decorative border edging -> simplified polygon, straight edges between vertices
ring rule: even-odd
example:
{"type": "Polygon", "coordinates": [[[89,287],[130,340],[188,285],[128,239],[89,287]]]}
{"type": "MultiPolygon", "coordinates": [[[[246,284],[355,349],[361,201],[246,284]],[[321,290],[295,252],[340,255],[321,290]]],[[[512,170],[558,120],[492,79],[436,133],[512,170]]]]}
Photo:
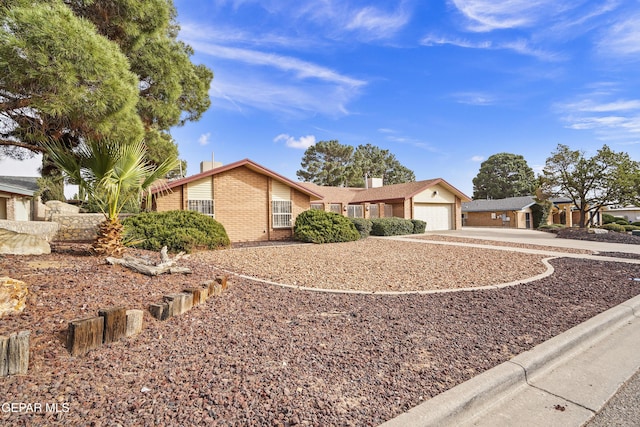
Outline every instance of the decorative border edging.
{"type": "Polygon", "coordinates": [[[9,335],[4,335],[0,336],[0,377],[4,377],[12,375],[23,375],[27,373],[29,361],[30,335],[30,331],[25,330],[17,333],[12,333],[9,335]]]}
{"type": "Polygon", "coordinates": [[[553,274],[556,269],[548,262],[553,259],[562,258],[560,255],[559,257],[552,257],[544,258],[540,261],[546,266],[546,271],[530,278],[494,285],[490,285],[474,287],[447,289],[426,290],[404,291],[366,291],[317,288],[286,284],[275,282],[222,269],[225,273],[256,282],[303,291],[342,294],[382,295],[392,296],[397,295],[424,294],[435,294],[444,293],[463,292],[492,289],[499,289],[528,283],[542,279],[553,274]]]}
{"type": "MultiPolygon", "coordinates": [[[[121,306],[98,310],[98,316],[77,319],[70,321],[67,333],[67,348],[72,356],[80,356],[85,354],[89,351],[119,340],[125,337],[130,337],[139,333],[143,330],[143,310],[136,309],[128,310],[121,306]]],[[[214,280],[206,282],[200,287],[187,288],[181,293],[165,295],[162,302],[157,304],[150,304],[148,308],[152,316],[160,321],[185,313],[194,306],[204,303],[210,296],[219,296],[229,287],[228,276],[219,276],[214,280]]],[[[0,338],[0,350],[3,342],[0,338]]],[[[28,348],[27,350],[27,365],[28,363],[28,348]]],[[[2,360],[0,357],[0,368],[2,360]]]]}

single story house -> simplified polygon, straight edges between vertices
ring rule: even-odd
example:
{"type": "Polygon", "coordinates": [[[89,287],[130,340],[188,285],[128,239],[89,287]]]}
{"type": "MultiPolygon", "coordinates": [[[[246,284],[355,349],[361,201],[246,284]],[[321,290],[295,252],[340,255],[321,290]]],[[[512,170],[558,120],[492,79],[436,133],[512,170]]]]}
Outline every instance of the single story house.
{"type": "Polygon", "coordinates": [[[442,178],[382,186],[382,179],[368,179],[367,188],[334,187],[325,187],[310,183],[299,183],[303,186],[315,192],[323,195],[322,200],[311,201],[311,208],[340,213],[349,217],[363,218],[398,217],[408,219],[417,219],[426,221],[426,231],[459,229],[462,225],[461,204],[471,199],[442,178]]]}
{"type": "Polygon", "coordinates": [[[620,217],[624,218],[631,223],[632,222],[636,222],[640,221],[640,207],[634,206],[624,206],[626,207],[612,208],[608,208],[602,212],[611,215],[615,217],[620,217]]]}
{"type": "Polygon", "coordinates": [[[462,206],[462,212],[463,224],[466,226],[474,226],[505,227],[512,228],[529,229],[533,228],[532,214],[531,207],[536,204],[533,196],[523,196],[519,197],[512,197],[501,199],[479,199],[463,203],[462,206]]]}
{"type": "MultiPolygon", "coordinates": [[[[531,207],[536,204],[535,196],[522,196],[500,199],[491,199],[487,200],[481,199],[463,203],[462,208],[463,226],[479,226],[502,227],[529,229],[533,228],[532,213],[531,207]]],[[[580,213],[571,200],[564,198],[550,199],[553,204],[547,220],[547,224],[562,224],[570,227],[579,224],[580,213]]],[[[595,226],[601,224],[601,212],[592,212],[595,226]]]]}
{"type": "Polygon", "coordinates": [[[298,214],[309,209],[311,201],[323,197],[313,191],[248,159],[202,171],[198,174],[166,183],[152,189],[152,210],[157,211],[182,210],[193,210],[213,217],[224,226],[231,242],[274,240],[286,239],[292,237],[292,228],[298,214]]]}
{"type": "Polygon", "coordinates": [[[274,240],[280,240],[292,237],[295,220],[298,214],[309,209],[320,209],[336,212],[351,217],[372,218],[393,216],[403,218],[423,220],[427,222],[427,230],[456,229],[461,227],[461,203],[471,199],[442,179],[437,179],[384,186],[381,179],[369,181],[369,188],[322,187],[311,183],[295,182],[248,159],[222,166],[212,163],[209,170],[202,166],[199,174],[158,185],[152,189],[151,209],[155,211],[184,210],[193,210],[212,216],[224,226],[232,242],[274,240]]]}
{"type": "Polygon", "coordinates": [[[34,195],[38,189],[37,177],[28,177],[0,176],[0,220],[26,221],[30,221],[34,219],[33,213],[35,208],[34,195]]]}

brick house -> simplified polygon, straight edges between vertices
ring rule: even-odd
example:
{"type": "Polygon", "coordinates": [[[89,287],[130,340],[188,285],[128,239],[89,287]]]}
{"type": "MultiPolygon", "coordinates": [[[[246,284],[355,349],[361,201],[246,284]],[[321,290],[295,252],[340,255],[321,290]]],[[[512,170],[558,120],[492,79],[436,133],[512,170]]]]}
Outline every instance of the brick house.
{"type": "Polygon", "coordinates": [[[231,242],[251,241],[280,240],[292,237],[292,227],[298,214],[309,209],[311,201],[321,198],[322,196],[248,159],[207,170],[195,175],[166,183],[164,186],[152,189],[152,210],[157,211],[182,210],[193,210],[212,216],[224,226],[231,242]]]}
{"type": "Polygon", "coordinates": [[[298,214],[310,208],[336,212],[349,217],[371,218],[396,217],[411,219],[421,219],[427,222],[427,230],[458,229],[462,227],[461,212],[461,203],[471,199],[442,179],[437,179],[383,186],[381,179],[369,180],[368,188],[323,187],[310,183],[295,182],[250,160],[246,159],[220,167],[213,162],[206,162],[213,168],[192,176],[169,182],[152,189],[152,211],[193,210],[212,216],[224,226],[232,242],[289,239],[293,234],[293,225],[298,214]]]}
{"type": "Polygon", "coordinates": [[[34,194],[38,189],[37,177],[26,177],[0,176],[0,220],[27,221],[31,221],[34,217],[33,212],[35,207],[34,194]]]}
{"type": "Polygon", "coordinates": [[[441,178],[390,185],[382,185],[382,178],[369,178],[367,188],[325,187],[310,183],[300,183],[305,187],[315,192],[323,195],[322,200],[311,201],[311,208],[340,213],[348,217],[365,218],[397,217],[407,219],[419,219],[427,222],[426,231],[460,229],[462,225],[461,203],[471,199],[441,178]]]}
{"type": "Polygon", "coordinates": [[[480,199],[462,203],[463,224],[466,226],[480,226],[499,227],[529,229],[533,228],[532,214],[531,207],[536,204],[533,196],[523,196],[488,200],[480,199]]]}

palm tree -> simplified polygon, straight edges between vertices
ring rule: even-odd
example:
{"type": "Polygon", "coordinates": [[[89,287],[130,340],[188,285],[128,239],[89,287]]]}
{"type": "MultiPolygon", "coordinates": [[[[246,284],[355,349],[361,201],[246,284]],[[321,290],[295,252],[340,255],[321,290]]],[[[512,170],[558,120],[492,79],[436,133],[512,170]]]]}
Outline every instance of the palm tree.
{"type": "Polygon", "coordinates": [[[125,205],[132,200],[140,201],[144,192],[148,190],[155,181],[162,178],[178,165],[178,159],[168,159],[157,167],[146,162],[146,149],[143,141],[122,144],[109,140],[87,140],[71,152],[55,142],[46,143],[47,153],[54,165],[66,175],[70,183],[79,185],[80,192],[86,194],[89,199],[97,205],[106,218],[99,226],[97,238],[93,245],[93,249],[97,254],[120,255],[124,252],[123,235],[123,227],[119,219],[119,215],[125,205]]]}

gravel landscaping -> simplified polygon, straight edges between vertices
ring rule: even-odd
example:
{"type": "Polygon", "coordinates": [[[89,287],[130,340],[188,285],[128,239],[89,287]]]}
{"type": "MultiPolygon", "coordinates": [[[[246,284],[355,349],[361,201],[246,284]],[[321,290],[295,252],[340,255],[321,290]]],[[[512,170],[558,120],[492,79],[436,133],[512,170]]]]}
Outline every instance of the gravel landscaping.
{"type": "Polygon", "coordinates": [[[312,288],[374,292],[418,291],[463,288],[493,285],[526,279],[546,271],[546,266],[540,261],[545,257],[537,255],[455,246],[450,246],[370,238],[359,241],[326,245],[292,245],[288,246],[247,248],[233,250],[202,252],[193,256],[196,260],[238,273],[279,283],[312,288]]]}
{"type": "Polygon", "coordinates": [[[78,252],[66,252],[36,257],[0,256],[0,273],[28,282],[31,292],[24,314],[0,319],[0,334],[26,328],[32,330],[31,361],[28,375],[3,378],[3,403],[40,403],[44,410],[27,413],[0,412],[0,423],[21,426],[55,425],[276,426],[374,426],[640,293],[640,265],[563,258],[550,261],[555,268],[554,275],[528,284],[505,288],[437,294],[378,295],[310,292],[234,278],[228,292],[179,316],[160,323],[145,313],[145,329],[140,335],[94,350],[81,357],[70,357],[62,340],[69,320],[95,314],[99,308],[122,304],[130,308],[144,308],[164,295],[209,280],[219,273],[219,263],[248,258],[258,263],[264,273],[272,265],[271,280],[294,280],[298,283],[321,282],[345,284],[367,282],[386,284],[389,279],[364,261],[375,255],[388,261],[384,264],[396,281],[440,285],[445,281],[483,283],[484,277],[473,278],[467,271],[482,276],[493,273],[500,281],[507,280],[503,269],[525,274],[529,264],[539,266],[539,257],[509,258],[510,253],[480,249],[463,254],[453,247],[367,239],[360,245],[311,245],[240,249],[196,254],[182,263],[195,271],[193,275],[148,278],[78,252]],[[316,277],[284,270],[280,256],[296,266],[300,257],[316,277]],[[59,403],[58,412],[44,411],[45,404],[59,403]],[[451,281],[444,276],[447,270],[459,277],[451,281]],[[424,269],[411,266],[420,261],[424,269]],[[443,268],[433,261],[440,258],[443,268]]]}

